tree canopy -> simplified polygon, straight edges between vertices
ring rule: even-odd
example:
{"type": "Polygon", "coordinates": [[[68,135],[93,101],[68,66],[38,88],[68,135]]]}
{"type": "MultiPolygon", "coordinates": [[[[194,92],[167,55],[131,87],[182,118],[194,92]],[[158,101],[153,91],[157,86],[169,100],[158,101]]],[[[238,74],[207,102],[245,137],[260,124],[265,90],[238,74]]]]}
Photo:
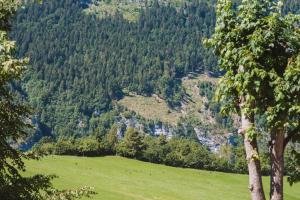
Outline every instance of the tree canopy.
{"type": "MultiPolygon", "coordinates": [[[[284,4],[280,1],[265,0],[261,1],[257,0],[243,1],[238,7],[238,9],[233,9],[233,3],[229,0],[220,0],[217,5],[217,19],[215,32],[212,38],[207,40],[207,44],[213,47],[215,53],[219,58],[219,66],[226,71],[218,86],[217,96],[219,101],[223,102],[223,111],[226,113],[232,112],[237,113],[242,117],[242,124],[240,132],[244,137],[245,145],[249,167],[251,192],[254,194],[253,198],[264,199],[264,195],[260,181],[255,183],[259,178],[260,171],[259,154],[257,143],[260,134],[256,126],[254,119],[255,116],[262,116],[266,117],[266,126],[270,135],[270,142],[269,146],[270,150],[271,166],[272,171],[271,176],[271,199],[283,199],[282,181],[283,171],[283,154],[286,144],[293,138],[294,143],[299,138],[300,132],[300,108],[300,70],[299,66],[300,46],[300,15],[290,14],[283,14],[283,8],[284,4]],[[262,193],[255,197],[255,192],[262,193]]],[[[293,177],[289,181],[297,181],[293,177]]]]}

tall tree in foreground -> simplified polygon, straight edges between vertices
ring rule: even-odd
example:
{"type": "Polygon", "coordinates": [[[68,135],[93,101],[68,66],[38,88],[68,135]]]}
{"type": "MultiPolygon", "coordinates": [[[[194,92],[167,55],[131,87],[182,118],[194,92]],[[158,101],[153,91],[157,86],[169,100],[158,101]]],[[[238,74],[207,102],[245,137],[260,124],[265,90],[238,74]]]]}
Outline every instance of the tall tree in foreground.
{"type": "MultiPolygon", "coordinates": [[[[217,4],[217,20],[214,36],[205,42],[214,49],[215,53],[219,58],[219,64],[222,69],[226,70],[226,74],[221,79],[217,93],[218,100],[224,103],[222,111],[226,113],[234,112],[241,116],[241,126],[239,133],[243,136],[249,173],[249,188],[253,200],[265,200],[265,196],[262,183],[260,160],[258,147],[259,133],[256,128],[255,118],[261,116],[266,117],[267,121],[266,125],[270,134],[269,151],[271,163],[271,179],[270,200],[283,200],[284,149],[291,140],[295,142],[299,141],[300,101],[300,31],[299,27],[300,16],[291,14],[285,15],[281,13],[283,2],[271,0],[244,0],[237,9],[233,9],[231,0],[219,0],[217,4]]],[[[291,181],[298,181],[294,178],[290,178],[291,181]]]]}
{"type": "Polygon", "coordinates": [[[70,190],[59,191],[52,188],[51,182],[52,176],[36,175],[32,177],[23,177],[19,172],[25,170],[23,159],[33,158],[28,154],[24,153],[15,148],[19,142],[26,139],[28,135],[26,131],[30,126],[29,122],[30,112],[29,108],[18,103],[14,95],[9,86],[13,81],[19,79],[25,69],[24,65],[27,63],[27,59],[18,59],[14,57],[15,42],[9,40],[7,34],[9,30],[9,21],[11,17],[15,12],[18,6],[18,0],[0,0],[0,197],[4,200],[33,200],[50,199],[54,200],[63,199],[70,200],[75,198],[79,198],[83,196],[88,196],[94,193],[87,187],[72,191],[70,190]]]}

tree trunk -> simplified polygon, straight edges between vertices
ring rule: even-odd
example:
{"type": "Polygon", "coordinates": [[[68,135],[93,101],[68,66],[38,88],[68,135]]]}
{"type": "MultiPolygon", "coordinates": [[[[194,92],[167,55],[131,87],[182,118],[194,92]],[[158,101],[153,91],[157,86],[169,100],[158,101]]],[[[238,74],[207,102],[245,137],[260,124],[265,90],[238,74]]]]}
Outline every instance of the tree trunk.
{"type": "Polygon", "coordinates": [[[271,183],[270,192],[270,200],[283,200],[283,184],[284,164],[284,132],[281,128],[281,130],[278,130],[274,133],[272,133],[271,138],[270,150],[271,170],[271,176],[270,185],[271,183]]]}
{"type": "Polygon", "coordinates": [[[247,136],[246,131],[249,128],[253,125],[254,121],[254,117],[250,117],[250,118],[246,116],[242,112],[242,133],[244,140],[244,145],[246,153],[247,163],[248,161],[249,181],[249,188],[251,195],[252,200],[265,200],[265,196],[263,188],[261,170],[260,162],[259,159],[255,158],[255,155],[258,155],[258,150],[257,141],[258,140],[254,139],[250,141],[247,136]]]}

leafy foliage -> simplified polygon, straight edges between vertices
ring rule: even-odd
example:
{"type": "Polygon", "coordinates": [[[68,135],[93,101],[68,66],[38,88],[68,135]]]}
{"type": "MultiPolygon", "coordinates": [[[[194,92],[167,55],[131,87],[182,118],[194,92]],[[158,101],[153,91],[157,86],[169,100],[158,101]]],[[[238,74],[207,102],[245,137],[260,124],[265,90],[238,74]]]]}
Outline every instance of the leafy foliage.
{"type": "Polygon", "coordinates": [[[21,152],[15,147],[19,142],[27,137],[26,129],[30,127],[28,118],[30,117],[30,112],[29,108],[17,102],[9,86],[9,82],[19,79],[25,68],[26,59],[16,59],[13,54],[15,47],[15,42],[9,40],[7,34],[9,30],[9,19],[15,12],[18,5],[16,1],[6,1],[1,2],[0,15],[0,95],[0,125],[1,129],[0,144],[0,197],[6,199],[39,199],[40,195],[39,190],[45,190],[50,187],[50,177],[38,175],[28,178],[22,177],[20,171],[25,170],[23,159],[31,157],[21,152]]]}
{"type": "Polygon", "coordinates": [[[204,97],[205,95],[210,102],[213,99],[215,91],[215,85],[212,83],[208,81],[200,81],[199,84],[200,92],[199,94],[204,97]]]}
{"type": "Polygon", "coordinates": [[[300,153],[295,150],[295,149],[292,148],[287,151],[285,158],[286,161],[285,166],[287,172],[288,178],[288,182],[292,185],[295,183],[299,182],[300,178],[300,167],[299,169],[300,163],[300,153]]]}
{"type": "MultiPolygon", "coordinates": [[[[275,138],[277,133],[282,130],[286,133],[285,145],[289,142],[291,138],[298,138],[299,134],[300,100],[299,94],[300,82],[299,71],[300,33],[299,29],[300,21],[300,15],[289,14],[284,15],[282,11],[283,3],[279,1],[266,0],[262,1],[255,0],[249,1],[243,1],[236,11],[234,8],[232,1],[222,0],[217,3],[217,19],[215,32],[212,38],[206,41],[207,44],[213,47],[216,55],[219,56],[219,65],[221,69],[226,70],[226,74],[222,78],[217,90],[218,100],[224,103],[223,110],[226,113],[232,112],[237,113],[245,113],[247,117],[259,116],[266,115],[266,125],[269,133],[275,138]]],[[[250,141],[256,141],[259,135],[254,124],[247,130],[242,130],[246,133],[245,137],[250,141]]],[[[259,153],[254,153],[256,159],[259,153]]]]}
{"type": "Polygon", "coordinates": [[[79,199],[83,197],[90,197],[95,194],[97,194],[93,191],[94,189],[94,188],[86,186],[76,190],[61,190],[53,189],[48,192],[48,193],[43,195],[43,199],[48,200],[68,200],[79,199]]]}
{"type": "MultiPolygon", "coordinates": [[[[73,155],[80,156],[88,156],[92,157],[96,156],[117,155],[130,158],[177,167],[193,168],[236,173],[247,173],[247,163],[245,157],[245,150],[239,145],[232,147],[232,151],[229,151],[226,156],[222,155],[221,156],[211,152],[197,141],[187,137],[174,137],[168,140],[164,135],[156,136],[145,135],[131,128],[126,131],[124,140],[117,136],[116,125],[113,125],[104,138],[84,137],[76,139],[70,138],[59,139],[58,141],[54,141],[47,139],[43,139],[34,146],[33,151],[39,154],[73,155]]],[[[268,163],[269,163],[268,157],[262,156],[261,161],[263,166],[262,170],[263,174],[268,175],[270,170],[268,163]]],[[[292,165],[293,161],[288,161],[288,165],[292,165]]]]}
{"type": "Polygon", "coordinates": [[[144,141],[143,143],[144,136],[133,128],[128,128],[126,131],[124,138],[124,139],[117,148],[117,154],[120,155],[127,157],[134,158],[139,158],[141,155],[142,151],[144,148],[144,141]]]}
{"type": "MultiPolygon", "coordinates": [[[[226,102],[225,111],[236,111],[240,96],[246,96],[245,103],[242,109],[246,111],[250,116],[253,113],[262,113],[267,111],[269,116],[267,118],[270,124],[276,125],[280,121],[274,122],[285,112],[289,109],[298,104],[290,101],[295,101],[299,98],[287,99],[295,96],[288,93],[292,90],[285,90],[290,86],[296,84],[294,91],[298,87],[299,83],[291,83],[287,78],[291,76],[298,81],[297,69],[298,67],[291,65],[294,56],[297,56],[299,51],[299,36],[297,23],[299,19],[297,15],[281,16],[281,7],[271,1],[264,1],[264,3],[260,3],[256,1],[242,4],[239,8],[238,14],[231,10],[231,4],[228,0],[218,4],[218,19],[216,32],[213,39],[209,40],[208,43],[215,47],[215,53],[220,56],[219,66],[227,72],[220,83],[218,92],[220,101],[226,102]],[[282,105],[280,110],[275,109],[280,105],[282,105]],[[294,71],[293,76],[289,71],[294,71]],[[238,39],[239,36],[246,39],[238,39]],[[254,103],[257,108],[253,109],[254,103]],[[223,13],[223,8],[227,11],[223,13]],[[223,41],[218,44],[217,41],[223,41]],[[269,27],[263,29],[261,27],[269,27]],[[285,51],[288,47],[289,51],[285,51]],[[286,107],[285,111],[282,107],[286,107]],[[286,86],[282,87],[284,83],[286,86]]],[[[286,113],[287,117],[291,115],[286,113]]]]}

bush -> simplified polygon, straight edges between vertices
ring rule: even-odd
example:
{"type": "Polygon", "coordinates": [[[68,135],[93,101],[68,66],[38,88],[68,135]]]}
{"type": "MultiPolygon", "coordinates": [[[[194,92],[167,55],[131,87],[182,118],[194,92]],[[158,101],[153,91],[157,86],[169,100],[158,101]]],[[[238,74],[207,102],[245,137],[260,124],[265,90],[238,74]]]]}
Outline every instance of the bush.
{"type": "Polygon", "coordinates": [[[213,154],[209,152],[205,147],[194,141],[189,139],[176,138],[172,138],[168,143],[168,149],[169,153],[166,156],[165,163],[168,165],[180,167],[196,168],[201,169],[208,168],[210,162],[211,156],[209,155],[213,154]]]}
{"type": "Polygon", "coordinates": [[[247,173],[248,171],[247,161],[246,158],[246,154],[245,150],[243,146],[239,146],[234,149],[234,171],[235,171],[239,173],[247,173]]]}
{"type": "Polygon", "coordinates": [[[119,142],[118,137],[118,127],[115,125],[114,125],[105,136],[103,142],[102,140],[100,145],[102,150],[108,155],[112,155],[116,154],[116,149],[119,142]]]}
{"type": "Polygon", "coordinates": [[[76,144],[76,148],[77,154],[80,153],[80,155],[85,156],[96,156],[101,154],[100,147],[99,148],[99,143],[96,139],[89,137],[85,138],[84,138],[77,140],[76,144]]]}
{"type": "MultiPolygon", "coordinates": [[[[223,149],[223,154],[226,156],[220,157],[211,152],[204,146],[193,139],[174,137],[168,141],[164,135],[157,137],[148,135],[146,136],[132,128],[128,128],[122,141],[119,141],[118,134],[118,127],[114,125],[104,137],[100,140],[95,137],[88,137],[76,139],[71,139],[61,138],[56,143],[51,139],[47,138],[43,139],[37,144],[33,148],[36,152],[44,154],[71,155],[91,156],[114,155],[116,154],[124,157],[133,158],[150,162],[155,163],[163,164],[176,167],[180,167],[202,169],[227,172],[247,173],[247,162],[245,158],[245,152],[243,147],[239,146],[232,148],[228,151],[223,149]]],[[[269,173],[268,162],[268,158],[262,155],[262,171],[265,175],[269,173]]]]}
{"type": "Polygon", "coordinates": [[[59,155],[77,155],[78,153],[78,151],[75,144],[75,141],[70,139],[61,139],[56,143],[55,148],[54,154],[59,155]]]}
{"type": "Polygon", "coordinates": [[[55,148],[56,144],[55,144],[53,139],[49,137],[43,137],[39,142],[35,144],[32,148],[33,151],[40,155],[47,155],[54,154],[55,152],[55,148]]]}
{"type": "Polygon", "coordinates": [[[33,148],[33,151],[40,155],[48,155],[55,154],[55,152],[56,144],[54,143],[50,143],[51,142],[47,143],[42,143],[37,146],[36,144],[33,148]]]}
{"type": "Polygon", "coordinates": [[[161,134],[158,138],[150,136],[146,136],[144,140],[145,148],[143,152],[143,160],[148,161],[154,163],[165,163],[166,154],[168,153],[168,149],[166,145],[167,144],[166,137],[162,135],[161,134]]]}

